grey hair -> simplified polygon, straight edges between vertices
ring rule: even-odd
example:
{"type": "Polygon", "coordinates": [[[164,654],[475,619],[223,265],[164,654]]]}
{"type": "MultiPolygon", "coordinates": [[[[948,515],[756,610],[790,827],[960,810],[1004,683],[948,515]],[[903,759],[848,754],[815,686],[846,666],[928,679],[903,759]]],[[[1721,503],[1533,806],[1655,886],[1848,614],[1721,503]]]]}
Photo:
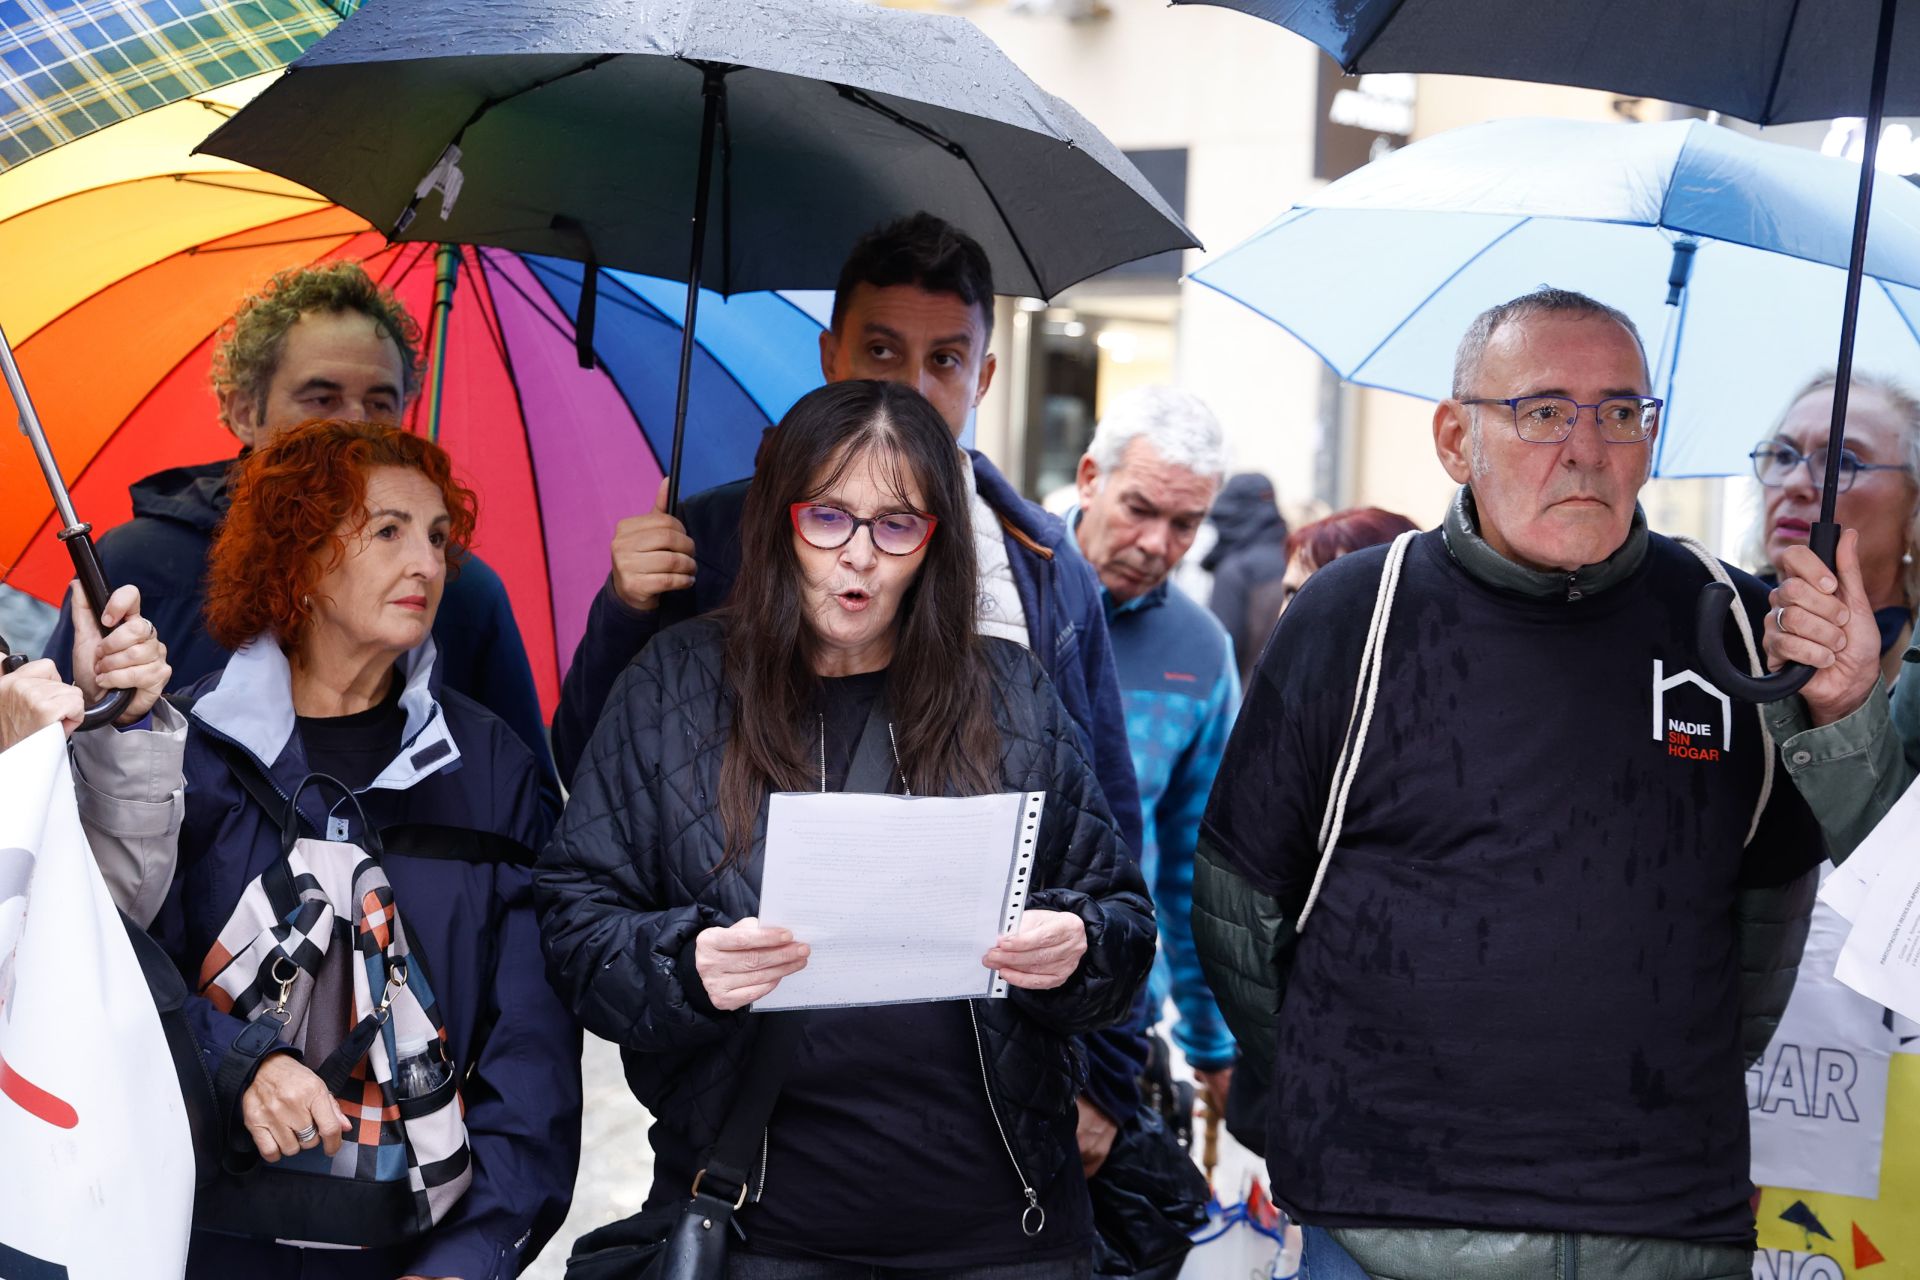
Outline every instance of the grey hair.
{"type": "Polygon", "coordinates": [[[1121,469],[1126,448],[1137,439],[1144,439],[1163,461],[1222,483],[1229,465],[1223,431],[1213,412],[1197,396],[1170,386],[1147,386],[1130,391],[1116,398],[1101,418],[1086,451],[1104,475],[1121,469]]]}
{"type": "Polygon", "coordinates": [[[1502,325],[1516,323],[1542,315],[1561,315],[1609,319],[1621,325],[1633,339],[1645,370],[1649,369],[1643,341],[1634,321],[1622,311],[1576,291],[1544,286],[1482,312],[1471,324],[1457,347],[1451,394],[1455,400],[1470,395],[1487,348],[1493,336],[1502,325]]]}
{"type": "MultiPolygon", "coordinates": [[[[1920,606],[1920,399],[1899,382],[1883,375],[1855,370],[1851,376],[1849,407],[1851,413],[1852,395],[1866,388],[1886,398],[1906,425],[1900,441],[1900,459],[1909,467],[1909,478],[1916,490],[1915,502],[1908,518],[1905,543],[1908,560],[1902,567],[1900,582],[1907,607],[1920,606]]],[[[1809,395],[1837,387],[1837,371],[1829,370],[1809,380],[1787,399],[1770,435],[1778,435],[1791,408],[1809,395]]],[[[1750,532],[1745,554],[1750,563],[1761,569],[1772,569],[1765,551],[1766,537],[1763,499],[1758,518],[1750,532]]]]}

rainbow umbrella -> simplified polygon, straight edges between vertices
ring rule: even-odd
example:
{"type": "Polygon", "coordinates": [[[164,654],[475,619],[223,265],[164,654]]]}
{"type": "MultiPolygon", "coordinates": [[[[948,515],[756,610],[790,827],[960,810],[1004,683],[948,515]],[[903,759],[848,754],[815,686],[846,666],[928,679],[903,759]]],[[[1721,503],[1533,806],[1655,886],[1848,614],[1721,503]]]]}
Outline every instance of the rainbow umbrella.
{"type": "MultiPolygon", "coordinates": [[[[579,303],[582,264],[489,248],[390,243],[361,218],[286,180],[189,150],[273,76],[263,76],[144,113],[0,175],[0,260],[10,264],[0,312],[78,508],[101,530],[131,516],[127,485],[157,470],[231,455],[235,442],[219,425],[207,375],[216,330],[238,301],[278,270],[337,259],[361,262],[435,332],[426,394],[415,403],[408,428],[438,436],[482,499],[477,549],[504,579],[549,713],[593,595],[607,575],[607,543],[617,519],[647,509],[670,445],[685,286],[620,271],[602,271],[591,371],[579,368],[573,319],[579,303]]],[[[689,492],[749,473],[761,431],[820,380],[817,337],[825,317],[820,296],[755,293],[702,299],[685,472],[689,492]]],[[[0,443],[0,581],[56,602],[72,572],[52,533],[58,520],[23,440],[0,443]]]]}

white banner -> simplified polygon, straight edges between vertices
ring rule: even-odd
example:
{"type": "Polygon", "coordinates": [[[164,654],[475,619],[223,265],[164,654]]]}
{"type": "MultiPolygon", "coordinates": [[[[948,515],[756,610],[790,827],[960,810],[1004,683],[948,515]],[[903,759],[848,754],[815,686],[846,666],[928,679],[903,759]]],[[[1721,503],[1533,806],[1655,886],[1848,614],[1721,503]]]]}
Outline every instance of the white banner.
{"type": "Polygon", "coordinates": [[[56,725],[0,754],[0,1275],[10,1280],[124,1280],[128,1277],[178,1277],[184,1274],[194,1189],[193,1153],[186,1115],[157,1013],[124,930],[81,829],[64,740],[56,725]]]}
{"type": "Polygon", "coordinates": [[[1878,1199],[1890,1058],[1897,1041],[1881,1006],[1836,981],[1832,971],[1850,925],[1824,902],[1816,904],[1809,937],[1790,1002],[1763,1058],[1747,1072],[1747,1096],[1751,1122],[1753,1178],[1758,1185],[1878,1199]]]}

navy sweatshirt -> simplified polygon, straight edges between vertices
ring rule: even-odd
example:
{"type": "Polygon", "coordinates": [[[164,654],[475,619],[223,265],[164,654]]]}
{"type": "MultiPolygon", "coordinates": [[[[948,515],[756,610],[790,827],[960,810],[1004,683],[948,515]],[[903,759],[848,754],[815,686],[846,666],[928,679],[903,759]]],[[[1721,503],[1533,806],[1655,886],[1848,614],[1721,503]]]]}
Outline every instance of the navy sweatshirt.
{"type": "MultiPolygon", "coordinates": [[[[1724,698],[1698,675],[1692,617],[1707,572],[1684,547],[1652,535],[1640,564],[1619,582],[1577,599],[1541,599],[1489,586],[1462,569],[1434,531],[1409,548],[1386,640],[1377,706],[1333,861],[1297,953],[1280,1015],[1267,1150],[1276,1200],[1304,1221],[1327,1226],[1451,1225],[1495,1229],[1607,1232],[1699,1241],[1752,1241],[1733,907],[1736,889],[1794,880],[1823,857],[1817,826],[1782,769],[1755,839],[1743,848],[1761,787],[1764,753],[1756,709],[1724,698]]],[[[1318,862],[1315,847],[1386,548],[1348,555],[1317,574],[1294,601],[1259,663],[1202,828],[1248,881],[1298,914],[1318,862]]],[[[1757,629],[1766,606],[1761,586],[1733,574],[1757,629]]]]}

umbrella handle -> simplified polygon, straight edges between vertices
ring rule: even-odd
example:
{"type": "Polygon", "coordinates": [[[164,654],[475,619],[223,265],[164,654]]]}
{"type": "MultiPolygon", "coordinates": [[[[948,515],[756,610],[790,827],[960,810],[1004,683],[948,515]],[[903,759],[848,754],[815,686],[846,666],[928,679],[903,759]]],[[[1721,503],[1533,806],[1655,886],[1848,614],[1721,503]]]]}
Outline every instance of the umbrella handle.
{"type": "MultiPolygon", "coordinates": [[[[84,593],[97,619],[103,614],[110,594],[90,533],[90,526],[81,523],[57,535],[65,543],[84,593]]],[[[109,692],[98,702],[86,709],[79,727],[81,731],[97,730],[118,720],[126,711],[134,695],[133,689],[117,689],[109,692]]]]}
{"type": "MultiPolygon", "coordinates": [[[[1717,581],[1703,587],[1697,603],[1696,629],[1699,663],[1714,684],[1729,695],[1751,703],[1770,703],[1795,694],[1815,675],[1815,668],[1792,662],[1770,675],[1756,677],[1736,666],[1726,652],[1725,629],[1729,610],[1736,602],[1733,588],[1717,581]]],[[[1808,544],[1830,569],[1835,566],[1840,527],[1836,522],[1818,521],[1812,525],[1808,544]]]]}

